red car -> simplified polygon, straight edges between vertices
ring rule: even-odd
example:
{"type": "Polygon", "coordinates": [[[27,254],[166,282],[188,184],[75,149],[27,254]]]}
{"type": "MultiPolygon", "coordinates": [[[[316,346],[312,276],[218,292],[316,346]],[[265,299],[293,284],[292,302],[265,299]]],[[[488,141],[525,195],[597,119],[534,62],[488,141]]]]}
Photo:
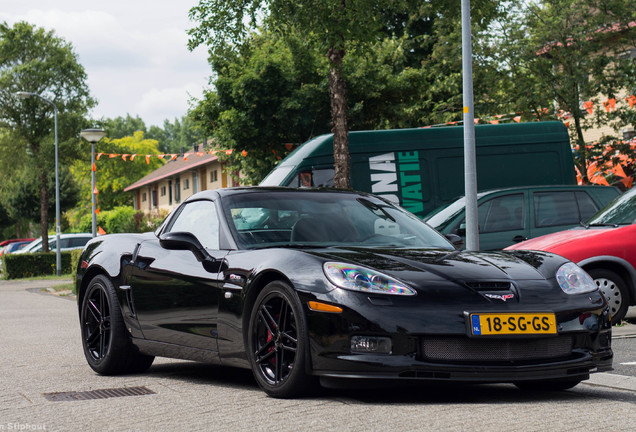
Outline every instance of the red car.
{"type": "Polygon", "coordinates": [[[33,238],[26,238],[22,239],[13,239],[2,241],[0,243],[0,255],[1,257],[3,253],[8,252],[12,252],[18,248],[14,249],[15,244],[19,243],[20,245],[24,245],[29,243],[34,240],[36,239],[33,238]],[[7,248],[11,248],[12,249],[7,249],[7,248]]]}
{"type": "Polygon", "coordinates": [[[558,254],[576,263],[589,273],[605,296],[610,306],[613,324],[620,322],[624,317],[629,306],[636,304],[636,187],[618,197],[593,217],[583,226],[542,236],[509,246],[507,250],[517,249],[546,251],[558,254]]]}

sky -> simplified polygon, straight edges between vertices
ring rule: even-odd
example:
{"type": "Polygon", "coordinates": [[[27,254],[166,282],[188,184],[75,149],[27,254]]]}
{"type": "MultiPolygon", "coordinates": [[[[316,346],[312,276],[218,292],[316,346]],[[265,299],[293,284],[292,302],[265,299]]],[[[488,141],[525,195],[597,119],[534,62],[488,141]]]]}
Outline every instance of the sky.
{"type": "Polygon", "coordinates": [[[187,30],[196,25],[188,19],[188,10],[197,4],[199,0],[108,0],[104,1],[84,0],[0,0],[0,20],[11,25],[22,20],[54,32],[71,44],[87,74],[87,81],[91,94],[99,102],[89,115],[92,119],[109,118],[129,115],[141,117],[148,127],[152,125],[162,126],[165,119],[172,121],[186,114],[191,98],[200,99],[204,89],[209,87],[210,68],[205,47],[199,47],[191,53],[187,48],[187,30]]]}

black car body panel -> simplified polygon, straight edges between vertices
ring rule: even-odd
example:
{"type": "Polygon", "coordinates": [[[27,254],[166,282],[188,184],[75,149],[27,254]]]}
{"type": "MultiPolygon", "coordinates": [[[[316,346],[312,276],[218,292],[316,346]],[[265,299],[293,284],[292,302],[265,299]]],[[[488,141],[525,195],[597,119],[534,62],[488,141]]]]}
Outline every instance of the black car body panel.
{"type": "MultiPolygon", "coordinates": [[[[300,300],[308,332],[306,373],[327,378],[423,379],[492,382],[509,382],[534,379],[586,378],[590,372],[612,368],[611,333],[606,302],[597,290],[583,294],[565,294],[554,277],[558,269],[569,261],[549,253],[521,251],[479,253],[455,250],[442,239],[432,248],[354,244],[314,245],[275,244],[242,249],[227,214],[236,220],[242,216],[229,212],[225,203],[239,194],[297,193],[310,198],[334,191],[290,191],[267,188],[240,188],[201,193],[183,202],[212,201],[220,216],[218,249],[207,249],[209,256],[201,260],[190,250],[172,250],[162,246],[161,236],[171,229],[171,218],[155,233],[99,236],[87,245],[78,264],[77,289],[79,306],[91,278],[104,273],[112,280],[131,341],[144,354],[197,360],[249,368],[246,333],[254,300],[267,283],[278,279],[290,285],[300,300]],[[556,319],[557,335],[476,336],[471,334],[470,313],[553,313],[556,319]],[[413,289],[417,295],[405,296],[353,291],[335,286],[325,274],[323,264],[333,262],[360,266],[387,275],[413,289]],[[351,338],[357,336],[390,338],[390,353],[381,354],[352,352],[351,338]],[[313,301],[342,308],[340,313],[317,311],[308,306],[313,301]]],[[[368,194],[341,193],[353,198],[390,205],[368,194]]]]}

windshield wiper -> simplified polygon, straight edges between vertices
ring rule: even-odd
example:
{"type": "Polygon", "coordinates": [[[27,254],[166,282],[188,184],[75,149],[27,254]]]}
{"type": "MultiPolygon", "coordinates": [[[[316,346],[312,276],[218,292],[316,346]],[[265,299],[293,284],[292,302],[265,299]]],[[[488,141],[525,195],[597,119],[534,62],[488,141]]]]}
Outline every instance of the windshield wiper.
{"type": "Polygon", "coordinates": [[[582,222],[580,223],[587,229],[591,227],[611,227],[618,228],[619,226],[619,224],[611,223],[598,223],[586,224],[582,222]]]}

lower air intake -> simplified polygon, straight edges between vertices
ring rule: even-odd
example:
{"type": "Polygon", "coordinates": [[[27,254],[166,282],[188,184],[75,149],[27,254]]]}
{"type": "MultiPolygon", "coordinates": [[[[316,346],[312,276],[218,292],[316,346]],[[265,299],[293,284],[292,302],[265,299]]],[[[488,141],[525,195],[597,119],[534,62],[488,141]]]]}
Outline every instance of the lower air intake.
{"type": "Polygon", "coordinates": [[[573,339],[569,336],[557,336],[559,337],[523,339],[488,339],[461,337],[422,337],[420,343],[420,352],[423,359],[428,361],[447,362],[499,362],[522,361],[533,361],[566,357],[570,355],[573,347],[573,339]]]}

